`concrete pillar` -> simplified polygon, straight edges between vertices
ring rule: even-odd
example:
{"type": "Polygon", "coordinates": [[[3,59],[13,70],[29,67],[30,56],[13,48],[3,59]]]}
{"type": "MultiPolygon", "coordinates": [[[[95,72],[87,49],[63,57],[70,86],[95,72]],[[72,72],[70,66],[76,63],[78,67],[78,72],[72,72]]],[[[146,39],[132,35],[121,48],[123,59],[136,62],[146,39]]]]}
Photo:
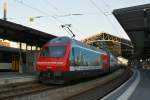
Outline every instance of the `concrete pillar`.
{"type": "Polygon", "coordinates": [[[32,51],[32,44],[31,46],[31,53],[32,51]]]}
{"type": "Polygon", "coordinates": [[[38,50],[38,46],[36,46],[36,52],[38,50]]]}
{"type": "Polygon", "coordinates": [[[29,45],[30,50],[29,48],[30,52],[31,50],[31,45],[29,45]]]}
{"type": "Polygon", "coordinates": [[[22,57],[22,45],[20,41],[20,45],[19,43],[20,46],[20,50],[19,52],[20,56],[20,59],[19,64],[20,62],[19,67],[19,73],[23,73],[22,69],[23,65],[22,67],[23,62],[22,57]]]}
{"type": "Polygon", "coordinates": [[[26,51],[28,51],[28,44],[26,44],[26,51]]]}

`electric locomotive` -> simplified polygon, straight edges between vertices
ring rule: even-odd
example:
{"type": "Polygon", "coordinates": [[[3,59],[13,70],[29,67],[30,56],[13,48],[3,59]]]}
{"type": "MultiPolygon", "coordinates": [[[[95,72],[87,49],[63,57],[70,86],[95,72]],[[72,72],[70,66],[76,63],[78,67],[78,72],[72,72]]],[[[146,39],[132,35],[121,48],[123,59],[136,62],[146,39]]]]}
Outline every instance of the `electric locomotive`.
{"type": "Polygon", "coordinates": [[[91,77],[97,76],[102,74],[107,73],[117,68],[117,59],[110,53],[108,53],[105,51],[89,45],[87,45],[74,39],[67,37],[59,37],[49,41],[44,45],[42,49],[39,53],[37,60],[37,70],[39,73],[39,80],[44,83],[61,84],[76,79],[91,77]]]}

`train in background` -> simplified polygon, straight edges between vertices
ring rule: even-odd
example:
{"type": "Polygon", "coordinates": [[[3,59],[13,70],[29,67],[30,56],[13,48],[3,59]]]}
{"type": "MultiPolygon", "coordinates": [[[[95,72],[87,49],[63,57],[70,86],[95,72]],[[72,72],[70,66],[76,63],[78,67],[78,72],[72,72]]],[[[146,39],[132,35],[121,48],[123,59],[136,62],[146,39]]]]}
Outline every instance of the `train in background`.
{"type": "Polygon", "coordinates": [[[18,72],[19,70],[19,49],[15,48],[6,47],[2,46],[0,46],[0,72],[6,72],[11,71],[18,72]]]}
{"type": "Polygon", "coordinates": [[[21,71],[18,69],[21,68],[22,73],[27,74],[36,74],[36,70],[35,61],[37,57],[36,56],[37,52],[35,51],[29,51],[21,50],[21,52],[20,54],[20,50],[19,48],[15,48],[9,47],[0,46],[0,72],[17,72],[21,71]],[[21,58],[22,56],[22,61],[20,65],[20,56],[21,58]],[[19,55],[21,54],[21,56],[19,55]]]}
{"type": "Polygon", "coordinates": [[[44,83],[61,84],[76,79],[92,77],[98,76],[103,74],[108,73],[119,68],[118,61],[116,57],[111,53],[109,53],[101,49],[88,45],[85,44],[74,39],[67,37],[59,37],[49,41],[44,45],[42,49],[39,53],[36,64],[37,66],[37,70],[39,73],[39,81],[44,83]]]}

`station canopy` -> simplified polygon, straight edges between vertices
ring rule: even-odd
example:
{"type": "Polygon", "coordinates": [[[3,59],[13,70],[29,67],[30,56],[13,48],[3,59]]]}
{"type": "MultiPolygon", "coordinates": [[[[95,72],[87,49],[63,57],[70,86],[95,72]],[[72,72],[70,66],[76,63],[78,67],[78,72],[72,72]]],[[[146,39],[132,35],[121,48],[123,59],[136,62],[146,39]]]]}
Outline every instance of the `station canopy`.
{"type": "Polygon", "coordinates": [[[127,33],[132,42],[134,49],[134,53],[133,58],[142,59],[140,58],[145,59],[150,57],[150,4],[143,4],[145,5],[140,5],[131,7],[123,8],[114,10],[113,13],[114,15],[117,19],[121,25],[127,33]]]}
{"type": "Polygon", "coordinates": [[[29,45],[33,46],[33,45],[41,47],[41,46],[49,40],[50,40],[56,37],[56,36],[43,32],[42,32],[38,30],[33,29],[28,27],[26,27],[22,25],[7,21],[5,21],[1,19],[0,20],[0,38],[2,39],[6,39],[11,41],[25,43],[29,45]]]}

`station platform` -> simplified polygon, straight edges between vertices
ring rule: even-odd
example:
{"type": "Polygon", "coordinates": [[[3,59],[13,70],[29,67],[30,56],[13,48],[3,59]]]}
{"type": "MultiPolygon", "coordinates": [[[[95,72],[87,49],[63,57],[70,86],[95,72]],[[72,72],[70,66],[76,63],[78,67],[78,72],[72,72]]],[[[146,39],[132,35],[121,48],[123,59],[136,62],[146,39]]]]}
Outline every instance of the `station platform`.
{"type": "Polygon", "coordinates": [[[101,99],[104,100],[150,100],[150,69],[136,68],[137,69],[133,69],[134,75],[126,82],[115,90],[113,91],[109,94],[103,98],[101,99]]]}
{"type": "Polygon", "coordinates": [[[140,73],[140,81],[136,88],[128,100],[150,100],[150,70],[148,69],[139,69],[140,73]]]}
{"type": "Polygon", "coordinates": [[[37,81],[38,77],[37,79],[37,75],[23,74],[16,72],[0,72],[0,85],[5,85],[17,83],[28,82],[32,82],[37,81]]]}

